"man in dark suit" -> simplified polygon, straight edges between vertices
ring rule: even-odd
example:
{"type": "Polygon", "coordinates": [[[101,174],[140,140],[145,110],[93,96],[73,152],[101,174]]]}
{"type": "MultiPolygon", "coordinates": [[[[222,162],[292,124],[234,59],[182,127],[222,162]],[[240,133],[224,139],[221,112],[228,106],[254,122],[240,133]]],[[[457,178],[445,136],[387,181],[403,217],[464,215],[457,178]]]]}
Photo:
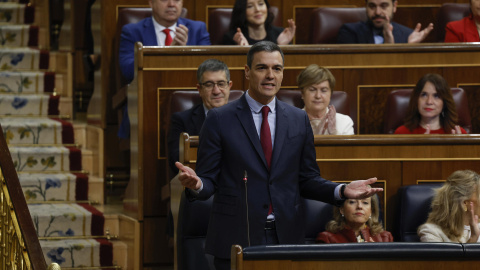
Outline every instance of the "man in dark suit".
{"type": "Polygon", "coordinates": [[[214,264],[217,269],[230,269],[230,249],[233,244],[239,244],[243,246],[269,244],[297,244],[304,243],[305,227],[300,196],[332,203],[342,199],[366,197],[382,190],[366,186],[375,182],[376,178],[355,181],[347,185],[340,185],[321,178],[316,160],[313,134],[307,114],[303,111],[278,100],[276,94],[280,88],[283,77],[284,59],[282,50],[273,42],[263,41],[252,46],[248,52],[244,75],[249,82],[249,89],[240,99],[210,111],[201,129],[196,171],[177,162],[176,166],[180,169],[179,179],[186,188],[186,194],[190,199],[204,200],[215,194],[212,207],[205,248],[206,252],[215,256],[214,264]]]}
{"type": "Polygon", "coordinates": [[[180,17],[183,5],[183,0],[149,0],[150,7],[152,8],[152,16],[135,23],[125,25],[122,29],[119,53],[119,61],[122,74],[128,82],[133,81],[134,71],[134,43],[141,42],[146,46],[165,46],[167,35],[164,31],[165,29],[169,30],[170,42],[170,46],[179,45],[177,46],[192,45],[210,45],[210,37],[204,22],[190,20],[180,17]]]}
{"type": "Polygon", "coordinates": [[[365,22],[348,23],[343,25],[340,29],[337,38],[337,42],[341,44],[366,44],[401,43],[418,43],[424,40],[433,28],[433,24],[431,22],[425,29],[421,31],[421,25],[419,22],[414,30],[399,24],[392,21],[397,8],[398,0],[366,0],[366,9],[368,20],[365,22]]]}
{"type": "Polygon", "coordinates": [[[206,115],[210,109],[220,107],[228,103],[232,82],[230,79],[230,73],[227,65],[223,62],[216,59],[208,59],[201,64],[197,70],[197,79],[198,83],[196,87],[202,99],[202,103],[195,106],[188,110],[172,114],[171,119],[168,136],[168,145],[169,165],[174,172],[178,174],[178,169],[174,163],[179,160],[179,137],[182,132],[186,132],[190,135],[199,135],[201,129],[205,119],[206,115]]]}

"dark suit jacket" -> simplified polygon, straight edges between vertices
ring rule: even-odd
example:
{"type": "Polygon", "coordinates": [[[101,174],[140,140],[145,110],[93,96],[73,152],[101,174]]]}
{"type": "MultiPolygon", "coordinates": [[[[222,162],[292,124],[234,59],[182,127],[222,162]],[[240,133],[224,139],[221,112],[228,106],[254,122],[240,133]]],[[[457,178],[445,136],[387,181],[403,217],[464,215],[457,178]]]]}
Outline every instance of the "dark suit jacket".
{"type": "Polygon", "coordinates": [[[301,196],[311,199],[321,200],[328,203],[335,203],[334,191],[337,184],[321,178],[317,163],[311,126],[307,114],[302,110],[276,100],[276,129],[270,170],[268,169],[249,105],[244,94],[240,99],[209,111],[200,134],[196,172],[203,182],[203,189],[198,195],[189,189],[188,196],[203,200],[207,199],[215,193],[205,246],[206,252],[220,258],[230,258],[230,249],[233,244],[248,246],[249,237],[252,245],[264,245],[265,233],[264,229],[270,201],[269,196],[275,213],[277,235],[280,244],[297,244],[304,243],[305,233],[305,221],[301,196]],[[248,174],[247,193],[243,179],[245,170],[248,174]],[[248,199],[248,220],[247,217],[246,196],[248,199]],[[247,231],[247,219],[250,232],[248,237],[247,231]]]}
{"type": "Polygon", "coordinates": [[[458,21],[449,22],[444,30],[446,31],[445,38],[445,42],[479,42],[480,40],[479,34],[476,26],[475,21],[472,16],[468,16],[458,21]]]}
{"type": "MultiPolygon", "coordinates": [[[[119,52],[119,62],[121,71],[123,75],[129,82],[133,80],[134,72],[134,44],[137,42],[142,42],[144,46],[158,46],[157,42],[152,17],[148,17],[136,23],[128,24],[122,28],[119,52]]],[[[187,45],[210,45],[210,37],[204,22],[191,20],[183,18],[179,18],[177,24],[185,25],[188,29],[188,38],[187,45]]]]}
{"type": "MultiPolygon", "coordinates": [[[[370,23],[362,21],[361,22],[351,23],[347,23],[342,26],[339,31],[337,38],[337,43],[342,44],[374,44],[373,27],[370,23]]],[[[395,43],[408,43],[408,39],[409,35],[414,31],[409,28],[394,22],[392,22],[393,28],[393,34],[395,43]]]]}
{"type": "Polygon", "coordinates": [[[201,103],[188,110],[172,114],[171,119],[168,135],[168,149],[169,165],[172,170],[176,173],[178,173],[178,170],[175,165],[175,161],[179,161],[179,137],[182,132],[186,132],[190,135],[199,135],[200,131],[205,119],[205,111],[202,103],[201,103]]]}

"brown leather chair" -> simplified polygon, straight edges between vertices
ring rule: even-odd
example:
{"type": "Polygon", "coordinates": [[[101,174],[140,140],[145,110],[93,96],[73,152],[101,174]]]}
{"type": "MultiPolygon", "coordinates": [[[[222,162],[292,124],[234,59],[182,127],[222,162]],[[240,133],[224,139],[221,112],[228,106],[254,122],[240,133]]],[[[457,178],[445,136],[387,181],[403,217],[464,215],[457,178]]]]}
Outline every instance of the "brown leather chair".
{"type": "MultiPolygon", "coordinates": [[[[300,108],[304,108],[304,103],[301,94],[301,90],[280,90],[277,94],[277,98],[282,101],[293,106],[300,108]]],[[[342,91],[333,91],[331,99],[330,104],[334,105],[337,112],[347,115],[349,115],[348,96],[346,92],[342,91]]]]}
{"type": "MultiPolygon", "coordinates": [[[[208,23],[207,27],[210,34],[211,45],[222,45],[223,38],[224,34],[228,32],[231,20],[232,8],[214,8],[209,10],[208,23]]],[[[282,26],[282,21],[279,12],[278,8],[275,6],[270,6],[269,11],[274,15],[274,19],[272,24],[276,26],[282,26]]]]}
{"type": "MultiPolygon", "coordinates": [[[[404,119],[406,115],[411,95],[412,89],[401,89],[390,92],[387,99],[384,117],[384,134],[393,134],[397,128],[404,124],[404,119]]],[[[464,90],[460,88],[452,88],[452,93],[455,103],[458,116],[458,124],[462,127],[470,134],[471,129],[471,119],[468,105],[467,96],[464,90]]]]}
{"type": "Polygon", "coordinates": [[[364,7],[360,8],[318,8],[312,11],[312,23],[310,37],[310,44],[337,44],[337,36],[340,28],[343,24],[367,20],[366,11],[364,7]]]}
{"type": "Polygon", "coordinates": [[[436,33],[436,40],[439,42],[444,42],[445,38],[445,27],[449,22],[454,21],[460,20],[470,14],[470,4],[450,3],[446,3],[441,6],[437,14],[437,21],[435,25],[436,33]]]}

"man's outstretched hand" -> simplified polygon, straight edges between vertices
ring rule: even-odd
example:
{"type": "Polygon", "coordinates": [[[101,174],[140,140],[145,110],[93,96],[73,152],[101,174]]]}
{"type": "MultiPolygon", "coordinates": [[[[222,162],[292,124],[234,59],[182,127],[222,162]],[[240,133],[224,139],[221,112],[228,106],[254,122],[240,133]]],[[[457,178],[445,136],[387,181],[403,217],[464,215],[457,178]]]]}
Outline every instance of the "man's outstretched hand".
{"type": "Polygon", "coordinates": [[[195,172],[192,168],[185,166],[181,163],[179,162],[174,163],[179,170],[179,174],[178,177],[182,185],[183,186],[190,189],[195,190],[201,189],[202,183],[201,179],[197,176],[195,172]]]}
{"type": "Polygon", "coordinates": [[[362,199],[367,198],[375,194],[383,191],[383,188],[372,188],[370,185],[376,182],[378,178],[369,178],[371,179],[363,180],[359,180],[353,181],[346,186],[344,192],[344,194],[347,198],[352,199],[362,199]]]}

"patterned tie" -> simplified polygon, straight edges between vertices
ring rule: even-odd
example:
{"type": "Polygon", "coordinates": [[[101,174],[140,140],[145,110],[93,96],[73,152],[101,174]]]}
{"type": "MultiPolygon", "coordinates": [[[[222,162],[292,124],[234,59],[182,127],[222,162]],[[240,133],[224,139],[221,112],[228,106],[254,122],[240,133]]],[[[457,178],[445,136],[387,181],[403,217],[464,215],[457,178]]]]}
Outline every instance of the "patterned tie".
{"type": "Polygon", "coordinates": [[[263,118],[261,126],[260,137],[261,144],[267,163],[269,169],[271,164],[272,148],[271,134],[268,120],[268,114],[270,110],[268,106],[264,106],[263,108],[262,106],[262,114],[263,118]]]}
{"type": "Polygon", "coordinates": [[[163,29],[162,32],[164,32],[166,36],[165,41],[165,46],[170,46],[172,42],[173,41],[171,36],[170,33],[171,30],[167,28],[163,29]]]}

